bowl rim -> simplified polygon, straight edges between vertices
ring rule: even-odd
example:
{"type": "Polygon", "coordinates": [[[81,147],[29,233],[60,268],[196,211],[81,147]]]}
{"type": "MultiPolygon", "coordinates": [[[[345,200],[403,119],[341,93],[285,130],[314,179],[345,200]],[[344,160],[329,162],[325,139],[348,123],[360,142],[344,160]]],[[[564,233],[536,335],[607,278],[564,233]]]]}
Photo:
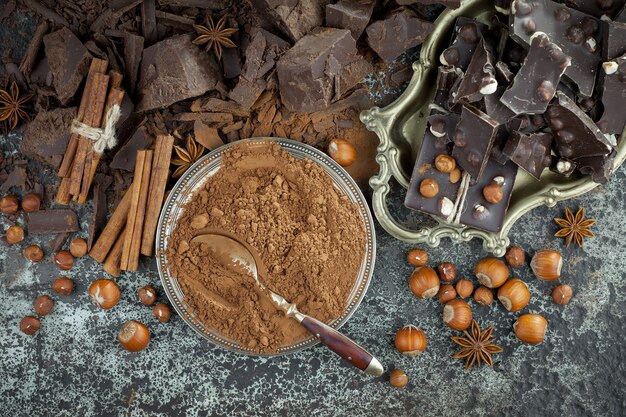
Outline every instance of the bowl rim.
{"type": "Polygon", "coordinates": [[[155,249],[158,273],[168,300],[183,321],[197,333],[214,345],[229,351],[250,356],[270,357],[291,354],[318,344],[320,340],[312,335],[290,346],[282,347],[275,353],[258,353],[246,350],[209,329],[205,329],[200,321],[192,317],[192,313],[186,307],[176,278],[170,274],[167,268],[167,244],[169,233],[175,228],[183,206],[187,203],[193,194],[208,178],[207,174],[213,175],[221,166],[221,156],[223,152],[236,144],[262,142],[275,142],[297,159],[307,159],[315,163],[327,172],[339,190],[357,205],[366,233],[366,246],[363,260],[343,314],[328,324],[337,330],[348,321],[359,307],[370,285],[373,275],[376,256],[376,235],[373,217],[366,199],[356,183],[343,167],[323,152],[307,144],[284,138],[264,137],[254,137],[241,140],[223,145],[205,155],[192,165],[177,181],[167,197],[160,213],[155,240],[155,249]],[[172,218],[172,210],[178,210],[178,216],[172,218]]]}

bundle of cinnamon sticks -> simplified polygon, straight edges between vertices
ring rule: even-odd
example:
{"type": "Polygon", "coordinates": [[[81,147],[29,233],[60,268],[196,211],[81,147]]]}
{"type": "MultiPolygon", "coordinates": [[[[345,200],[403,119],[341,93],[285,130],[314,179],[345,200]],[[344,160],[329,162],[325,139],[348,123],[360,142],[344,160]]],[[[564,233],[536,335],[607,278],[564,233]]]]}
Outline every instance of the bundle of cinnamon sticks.
{"type": "Polygon", "coordinates": [[[133,182],[114,211],[110,219],[88,254],[100,263],[104,262],[103,270],[114,276],[119,276],[122,270],[135,272],[138,268],[140,255],[153,256],[157,224],[163,201],[169,174],[169,168],[173,148],[174,138],[168,135],[160,135],[156,138],[154,150],[143,150],[137,152],[133,182]]]}
{"type": "MultiPolygon", "coordinates": [[[[69,141],[58,174],[62,179],[55,200],[59,204],[69,204],[72,200],[82,204],[86,202],[88,194],[92,184],[101,155],[94,151],[92,140],[71,132],[69,141]]],[[[91,63],[78,110],[76,120],[88,126],[98,128],[102,127],[106,115],[113,106],[121,106],[125,93],[121,86],[123,77],[119,72],[112,70],[107,73],[108,62],[102,59],[94,58],[91,63]]]]}

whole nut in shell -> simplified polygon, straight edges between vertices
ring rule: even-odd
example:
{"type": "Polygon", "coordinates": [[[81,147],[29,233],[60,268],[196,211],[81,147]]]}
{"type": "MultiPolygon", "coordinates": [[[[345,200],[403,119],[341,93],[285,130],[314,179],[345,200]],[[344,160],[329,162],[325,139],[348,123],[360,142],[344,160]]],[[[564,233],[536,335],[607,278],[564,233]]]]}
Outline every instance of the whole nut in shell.
{"type": "Polygon", "coordinates": [[[455,284],[455,288],[457,295],[461,298],[466,298],[470,296],[474,290],[474,287],[473,282],[467,279],[461,279],[455,284]]]}
{"type": "Polygon", "coordinates": [[[134,320],[130,320],[122,326],[118,334],[118,341],[127,351],[134,352],[141,351],[147,347],[150,341],[150,333],[147,327],[143,324],[134,320]]]}
{"type": "Polygon", "coordinates": [[[405,356],[415,357],[425,350],[427,343],[427,338],[425,332],[412,325],[407,325],[397,331],[395,337],[394,343],[397,350],[405,356]]]}
{"type": "Polygon", "coordinates": [[[88,245],[86,240],[82,238],[74,238],[70,243],[70,248],[69,250],[72,256],[76,258],[80,258],[86,254],[88,249],[88,245]]]}
{"type": "Polygon", "coordinates": [[[413,266],[417,267],[424,266],[428,261],[429,255],[425,250],[419,249],[411,249],[407,254],[407,262],[413,266]]]}
{"type": "Polygon", "coordinates": [[[556,304],[562,304],[560,305],[568,304],[573,294],[573,290],[569,285],[565,284],[561,284],[554,288],[551,295],[553,300],[556,304]]]}
{"type": "Polygon", "coordinates": [[[40,262],[44,257],[44,253],[42,249],[39,245],[33,244],[24,248],[23,253],[24,258],[25,258],[32,262],[40,262]]]}
{"type": "Polygon", "coordinates": [[[356,158],[357,154],[356,148],[352,144],[346,140],[342,139],[332,139],[328,146],[328,154],[338,163],[342,166],[346,167],[352,164],[356,158]]]}
{"type": "Polygon", "coordinates": [[[511,312],[515,312],[520,310],[527,306],[530,300],[531,295],[527,286],[524,282],[517,278],[510,279],[498,289],[497,296],[500,301],[507,310],[511,312]]]}
{"type": "Polygon", "coordinates": [[[158,303],[154,306],[153,310],[153,314],[157,320],[163,323],[165,323],[169,321],[171,316],[171,310],[169,306],[163,303],[158,303]]]}
{"type": "Polygon", "coordinates": [[[23,228],[17,225],[12,225],[7,229],[5,239],[6,237],[6,242],[11,245],[19,243],[24,240],[24,232],[23,228]]]}
{"type": "Polygon", "coordinates": [[[484,286],[479,286],[474,292],[473,296],[475,301],[479,304],[485,306],[490,305],[493,300],[493,294],[491,289],[484,286]]]}
{"type": "Polygon", "coordinates": [[[33,316],[26,316],[19,322],[19,327],[22,332],[28,335],[32,335],[36,333],[40,328],[41,324],[38,318],[33,316]]]}
{"type": "Polygon", "coordinates": [[[99,279],[94,281],[93,281],[88,290],[88,293],[92,302],[99,307],[103,309],[110,309],[117,305],[121,297],[121,292],[118,285],[112,279],[99,279]]]}
{"type": "Polygon", "coordinates": [[[0,199],[0,212],[5,213],[3,214],[13,215],[17,213],[19,208],[19,203],[16,197],[12,195],[6,195],[0,199]]]}
{"type": "Polygon", "coordinates": [[[21,204],[23,211],[28,213],[35,212],[39,210],[41,205],[41,199],[39,195],[35,193],[29,193],[23,197],[21,204]]]}
{"type": "Polygon", "coordinates": [[[64,271],[69,270],[73,267],[74,263],[74,258],[70,252],[65,250],[60,250],[55,256],[55,263],[59,269],[64,270],[64,271]]]}
{"type": "Polygon", "coordinates": [[[530,263],[531,268],[536,277],[542,280],[552,281],[558,279],[561,275],[562,263],[563,263],[561,254],[555,250],[548,249],[546,250],[541,250],[535,253],[530,263]]]}
{"type": "Polygon", "coordinates": [[[73,280],[67,277],[60,276],[53,282],[52,286],[52,290],[57,294],[67,296],[73,293],[75,285],[73,280]]]}
{"type": "Polygon", "coordinates": [[[405,387],[408,383],[408,377],[405,372],[399,369],[395,369],[390,372],[389,379],[389,381],[392,386],[396,388],[401,388],[405,387]]]}
{"type": "Polygon", "coordinates": [[[426,178],[420,182],[419,191],[422,196],[426,198],[431,198],[437,195],[439,191],[439,187],[438,184],[435,180],[430,178],[426,178]]]}
{"type": "Polygon", "coordinates": [[[520,267],[524,265],[526,257],[524,250],[517,246],[512,246],[506,251],[505,258],[511,267],[520,267]]]}
{"type": "Polygon", "coordinates": [[[438,293],[440,286],[437,274],[433,268],[426,266],[416,268],[409,279],[409,286],[411,290],[417,297],[426,299],[434,297],[438,293]]]}
{"type": "Polygon", "coordinates": [[[448,155],[444,154],[439,154],[435,159],[435,168],[439,171],[443,173],[451,173],[456,167],[456,162],[454,158],[448,155]]]}
{"type": "Polygon", "coordinates": [[[520,316],[513,326],[516,337],[523,342],[531,344],[540,344],[544,339],[548,323],[546,319],[540,315],[536,314],[525,314],[520,316]]]}
{"type": "Polygon", "coordinates": [[[48,295],[41,295],[34,300],[33,305],[35,311],[38,315],[43,316],[47,315],[52,311],[54,304],[54,300],[48,295]]]}
{"type": "Polygon", "coordinates": [[[452,285],[447,284],[445,285],[441,285],[438,293],[437,296],[439,300],[442,304],[446,304],[449,301],[457,297],[457,293],[455,289],[452,285]]]}
{"type": "Polygon", "coordinates": [[[509,277],[509,270],[505,263],[498,259],[494,258],[484,258],[478,262],[474,269],[474,272],[479,281],[485,286],[491,288],[499,288],[509,277]]]}
{"type": "Polygon", "coordinates": [[[156,300],[157,294],[155,288],[149,285],[146,285],[138,290],[138,296],[140,300],[141,303],[148,306],[153,304],[156,300]]]}
{"type": "Polygon", "coordinates": [[[472,312],[468,303],[463,300],[457,298],[448,302],[444,307],[443,314],[443,320],[445,324],[454,329],[459,331],[466,330],[470,325],[472,318],[472,312]]]}
{"type": "Polygon", "coordinates": [[[441,281],[448,282],[452,282],[457,276],[457,270],[453,263],[447,262],[443,262],[438,265],[437,270],[438,275],[441,281]]]}

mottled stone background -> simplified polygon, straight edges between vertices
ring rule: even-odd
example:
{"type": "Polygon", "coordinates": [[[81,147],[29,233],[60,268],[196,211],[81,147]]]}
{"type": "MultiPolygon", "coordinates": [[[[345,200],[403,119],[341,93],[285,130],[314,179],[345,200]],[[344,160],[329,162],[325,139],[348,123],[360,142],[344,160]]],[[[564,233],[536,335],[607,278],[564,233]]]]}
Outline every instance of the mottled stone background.
{"type": "MultiPolygon", "coordinates": [[[[42,329],[33,337],[18,332],[19,319],[33,312],[32,301],[38,295],[50,292],[51,281],[60,273],[52,266],[49,252],[46,261],[32,266],[21,257],[21,247],[0,246],[0,416],[308,416],[456,416],[460,415],[555,416],[617,416],[626,414],[626,284],[624,171],[618,171],[608,184],[579,199],[532,211],[512,228],[510,239],[530,252],[547,247],[563,250],[565,261],[563,280],[574,288],[574,297],[568,306],[553,305],[549,293],[554,284],[537,281],[526,267],[514,272],[529,285],[532,296],[529,306],[519,313],[510,314],[496,301],[489,307],[472,306],[481,326],[495,325],[495,336],[505,351],[495,356],[495,367],[465,370],[462,362],[451,358],[456,349],[449,337],[457,333],[441,324],[442,306],[435,300],[416,300],[406,284],[411,271],[404,259],[410,245],[395,240],[378,227],[378,253],[374,277],[362,305],[342,330],[372,351],[388,369],[403,368],[411,379],[406,389],[396,390],[387,383],[387,376],[371,378],[354,371],[320,346],[293,355],[268,359],[242,356],[216,348],[199,337],[176,316],[167,325],[156,322],[150,308],[139,305],[135,291],[147,283],[161,289],[154,262],[142,265],[140,274],[126,274],[118,280],[124,294],[121,303],[107,313],[90,305],[85,292],[90,282],[102,276],[101,268],[89,258],[81,258],[69,274],[78,284],[74,295],[67,297],[52,296],[57,301],[53,313],[42,319],[42,329]],[[562,215],[565,207],[586,207],[590,216],[597,218],[596,238],[588,241],[583,249],[563,247],[562,241],[552,237],[557,228],[551,219],[562,215]],[[538,346],[522,345],[512,334],[512,324],[521,313],[541,313],[550,321],[546,341],[538,346]],[[115,337],[121,324],[131,318],[147,323],[154,337],[147,351],[130,354],[119,347],[115,337]],[[417,358],[403,358],[393,348],[393,335],[399,327],[413,322],[428,334],[428,350],[417,358]]],[[[440,247],[429,249],[433,262],[451,261],[458,265],[460,274],[469,277],[474,263],[485,254],[479,241],[456,245],[445,239],[440,247]]],[[[21,139],[20,135],[0,137],[0,148],[5,156],[14,152],[21,139]]],[[[397,214],[406,224],[417,225],[430,219],[398,208],[397,214]]],[[[397,186],[393,206],[401,207],[402,195],[397,186]]],[[[25,243],[38,241],[29,236],[25,243]]],[[[87,217],[82,213],[84,231],[87,217]]],[[[2,220],[0,230],[8,226],[2,220]]]]}

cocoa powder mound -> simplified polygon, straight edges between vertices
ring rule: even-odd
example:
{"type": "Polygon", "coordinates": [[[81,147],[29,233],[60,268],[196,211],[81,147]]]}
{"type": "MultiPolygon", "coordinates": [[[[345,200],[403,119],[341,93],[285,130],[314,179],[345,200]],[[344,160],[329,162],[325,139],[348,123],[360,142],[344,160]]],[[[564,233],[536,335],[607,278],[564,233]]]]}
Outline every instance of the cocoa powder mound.
{"type": "Polygon", "coordinates": [[[243,141],[224,152],[222,169],[210,177],[188,204],[171,237],[168,253],[170,271],[178,280],[190,308],[207,327],[257,353],[274,353],[282,346],[291,344],[310,336],[295,320],[287,318],[257,287],[252,278],[228,269],[215,259],[205,245],[190,243],[192,238],[211,230],[219,230],[235,237],[255,250],[261,262],[261,281],[270,289],[296,304],[300,311],[328,323],[342,314],[357,277],[366,248],[366,233],[357,207],[333,185],[332,179],[322,168],[307,160],[296,160],[272,141],[253,146],[243,141]]]}

